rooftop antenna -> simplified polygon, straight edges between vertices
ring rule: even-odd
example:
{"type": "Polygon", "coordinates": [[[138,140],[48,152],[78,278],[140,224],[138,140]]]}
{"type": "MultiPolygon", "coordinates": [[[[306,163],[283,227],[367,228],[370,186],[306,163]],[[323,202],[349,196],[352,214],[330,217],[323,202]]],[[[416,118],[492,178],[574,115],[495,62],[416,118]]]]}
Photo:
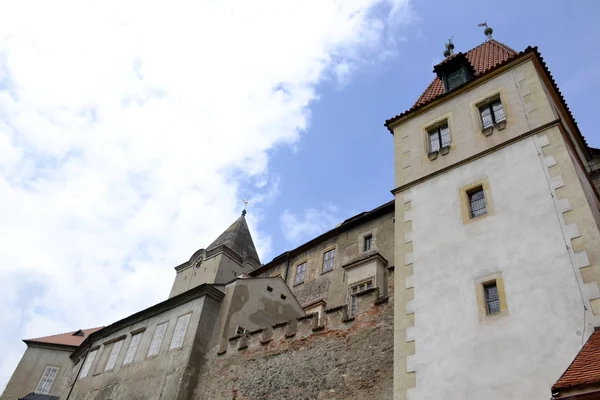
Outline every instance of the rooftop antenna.
{"type": "Polygon", "coordinates": [[[492,39],[493,28],[492,30],[492,28],[488,26],[486,22],[485,22],[478,24],[478,27],[483,27],[485,26],[484,34],[487,36],[488,40],[492,39]]]}
{"type": "Polygon", "coordinates": [[[242,216],[245,216],[247,212],[246,207],[247,209],[247,204],[250,202],[246,200],[242,200],[242,201],[244,204],[244,208],[242,212],[242,216]]]}
{"type": "Polygon", "coordinates": [[[453,54],[454,45],[453,42],[453,37],[451,37],[445,45],[446,48],[443,54],[446,58],[453,54]]]}

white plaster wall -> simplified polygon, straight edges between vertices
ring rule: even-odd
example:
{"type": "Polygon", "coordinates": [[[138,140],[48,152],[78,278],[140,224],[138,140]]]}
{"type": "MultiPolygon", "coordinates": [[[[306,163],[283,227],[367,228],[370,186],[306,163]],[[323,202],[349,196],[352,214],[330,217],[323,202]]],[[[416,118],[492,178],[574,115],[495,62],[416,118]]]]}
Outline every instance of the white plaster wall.
{"type": "Polygon", "coordinates": [[[544,169],[537,152],[533,138],[529,137],[512,145],[411,188],[412,252],[414,299],[407,306],[408,312],[415,312],[415,324],[409,336],[415,338],[416,354],[407,358],[407,370],[416,372],[417,386],[408,390],[408,399],[550,399],[550,388],[568,366],[590,332],[583,333],[583,306],[576,278],[568,255],[544,169]],[[504,282],[509,315],[502,317],[486,317],[482,323],[479,319],[475,289],[475,279],[501,271],[504,282]],[[468,224],[462,222],[459,188],[484,179],[488,180],[494,208],[493,214],[468,224]]]}

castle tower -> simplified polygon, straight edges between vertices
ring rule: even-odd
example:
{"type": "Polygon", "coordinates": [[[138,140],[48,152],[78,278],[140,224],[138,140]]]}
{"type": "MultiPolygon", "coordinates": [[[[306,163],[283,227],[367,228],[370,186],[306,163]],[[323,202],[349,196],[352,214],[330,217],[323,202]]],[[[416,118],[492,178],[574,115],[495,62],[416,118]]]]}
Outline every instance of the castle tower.
{"type": "Polygon", "coordinates": [[[453,53],[453,43],[447,44],[446,58],[434,67],[435,79],[411,108],[385,122],[394,137],[395,159],[395,257],[396,261],[395,296],[394,399],[549,399],[550,389],[600,321],[600,231],[600,197],[588,174],[593,156],[537,48],[529,47],[520,53],[493,39],[488,27],[486,42],[466,52],[453,53]]]}
{"type": "Polygon", "coordinates": [[[201,284],[207,283],[212,284],[220,284],[229,282],[242,273],[246,273],[261,265],[250,231],[245,218],[246,212],[245,209],[239,218],[235,221],[215,240],[205,249],[201,249],[194,253],[188,261],[174,268],[177,273],[169,298],[173,297],[201,284]]]}

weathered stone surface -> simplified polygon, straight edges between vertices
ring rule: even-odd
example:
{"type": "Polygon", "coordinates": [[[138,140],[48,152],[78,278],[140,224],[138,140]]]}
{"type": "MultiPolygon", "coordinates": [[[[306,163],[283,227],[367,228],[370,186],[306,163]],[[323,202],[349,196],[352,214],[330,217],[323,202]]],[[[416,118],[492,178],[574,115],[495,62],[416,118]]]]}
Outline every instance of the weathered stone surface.
{"type": "Polygon", "coordinates": [[[388,301],[378,305],[374,304],[377,295],[376,291],[360,298],[361,309],[367,309],[353,320],[346,323],[341,323],[342,311],[327,313],[325,319],[325,328],[308,336],[298,335],[288,339],[275,334],[272,341],[260,345],[261,335],[254,335],[249,338],[251,342],[246,350],[231,350],[222,355],[217,355],[218,348],[213,348],[209,353],[199,378],[199,384],[193,398],[197,400],[231,400],[270,400],[293,399],[312,400],[391,399],[393,382],[393,295],[388,301]],[[254,340],[259,344],[254,347],[254,340]]]}

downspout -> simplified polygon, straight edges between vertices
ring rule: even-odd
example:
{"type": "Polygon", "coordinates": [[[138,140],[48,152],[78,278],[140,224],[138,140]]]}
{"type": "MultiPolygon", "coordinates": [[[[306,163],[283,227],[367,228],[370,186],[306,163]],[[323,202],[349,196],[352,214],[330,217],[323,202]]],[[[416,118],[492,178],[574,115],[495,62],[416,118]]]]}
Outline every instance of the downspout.
{"type": "Polygon", "coordinates": [[[287,252],[287,263],[285,273],[285,280],[284,280],[287,286],[288,273],[289,275],[290,259],[289,252],[287,252]]]}
{"type": "Polygon", "coordinates": [[[66,397],[65,400],[68,400],[78,379],[79,376],[82,368],[85,361],[85,360],[82,356],[81,360],[81,364],[72,384],[70,388],[69,392],[66,397]]]}

